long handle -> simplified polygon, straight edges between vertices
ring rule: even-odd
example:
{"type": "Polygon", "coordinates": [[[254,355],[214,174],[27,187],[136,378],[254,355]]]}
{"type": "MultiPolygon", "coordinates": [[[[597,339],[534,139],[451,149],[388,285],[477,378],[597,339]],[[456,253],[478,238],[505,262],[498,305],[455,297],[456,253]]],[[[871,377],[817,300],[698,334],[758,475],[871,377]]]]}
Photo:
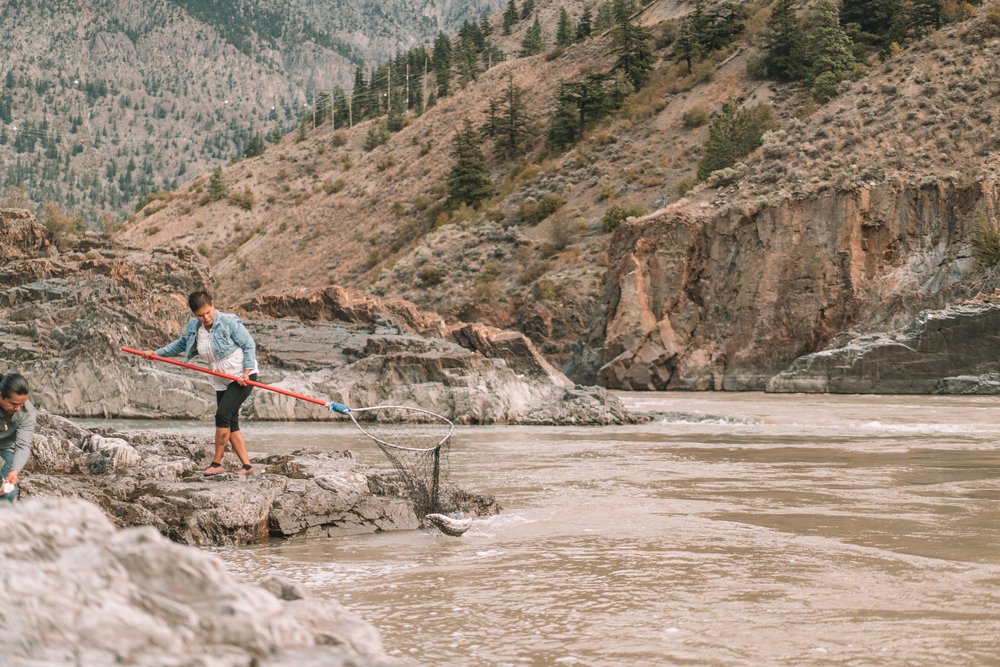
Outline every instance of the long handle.
{"type": "MultiPolygon", "coordinates": [[[[142,351],[123,346],[119,349],[124,352],[198,371],[233,381],[238,381],[242,378],[213,370],[153,354],[149,355],[142,351]]],[[[321,400],[303,395],[284,389],[250,380],[246,380],[246,384],[255,387],[274,392],[327,407],[329,403],[321,400]]]]}

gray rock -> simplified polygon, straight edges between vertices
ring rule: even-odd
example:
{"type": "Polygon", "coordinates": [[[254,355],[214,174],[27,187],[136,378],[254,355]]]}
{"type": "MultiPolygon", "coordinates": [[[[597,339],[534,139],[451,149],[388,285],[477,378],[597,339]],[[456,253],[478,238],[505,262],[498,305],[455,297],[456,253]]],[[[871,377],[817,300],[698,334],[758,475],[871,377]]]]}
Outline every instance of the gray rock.
{"type": "Polygon", "coordinates": [[[768,382],[767,390],[771,392],[889,393],[996,393],[999,386],[995,373],[997,365],[996,350],[1000,342],[1000,304],[982,303],[954,306],[940,310],[922,312],[908,328],[894,333],[858,337],[841,346],[801,357],[768,382]]]}
{"type": "Polygon", "coordinates": [[[174,544],[150,528],[116,529],[97,506],[78,499],[40,499],[19,502],[0,513],[0,608],[17,612],[4,614],[3,664],[43,665],[72,664],[95,666],[126,664],[153,667],[195,665],[219,667],[257,665],[274,667],[310,664],[358,667],[397,664],[384,653],[379,635],[373,627],[335,601],[315,599],[293,584],[271,579],[261,586],[244,583],[229,573],[219,558],[205,551],[174,544]]]}
{"type": "MultiPolygon", "coordinates": [[[[386,472],[358,462],[349,452],[305,450],[253,460],[259,473],[245,478],[231,473],[206,478],[200,473],[212,445],[208,440],[154,432],[119,433],[86,431],[66,419],[41,412],[33,452],[21,484],[20,498],[47,497],[85,498],[101,508],[118,527],[149,525],[176,542],[201,545],[246,544],[273,538],[332,536],[418,528],[425,508],[417,507],[396,472],[386,472]]],[[[443,485],[441,508],[454,509],[473,515],[499,512],[495,499],[443,485]]]]}

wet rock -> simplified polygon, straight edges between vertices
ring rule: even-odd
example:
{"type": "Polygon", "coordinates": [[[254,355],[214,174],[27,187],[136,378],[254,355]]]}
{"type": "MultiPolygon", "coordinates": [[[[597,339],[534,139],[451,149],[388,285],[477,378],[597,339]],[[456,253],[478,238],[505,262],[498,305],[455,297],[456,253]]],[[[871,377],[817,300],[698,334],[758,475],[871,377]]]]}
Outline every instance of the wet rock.
{"type": "MultiPolygon", "coordinates": [[[[186,544],[210,545],[255,543],[272,538],[333,536],[417,528],[421,524],[417,514],[426,510],[415,505],[397,474],[360,463],[348,452],[305,450],[253,460],[259,474],[243,477],[234,472],[206,478],[201,473],[212,445],[209,440],[155,432],[120,433],[87,431],[69,420],[44,413],[40,413],[34,451],[21,482],[21,498],[46,497],[84,498],[99,506],[118,527],[148,525],[175,541],[186,544]]],[[[490,514],[500,512],[495,499],[456,489],[442,499],[442,504],[469,514],[490,514]]]]}
{"type": "Polygon", "coordinates": [[[22,501],[0,513],[0,608],[18,612],[5,614],[4,664],[61,664],[162,666],[207,664],[237,667],[251,664],[274,667],[310,664],[357,667],[397,664],[385,655],[377,630],[337,602],[312,598],[297,586],[293,595],[275,593],[293,589],[294,585],[273,579],[260,586],[244,583],[232,575],[214,554],[172,543],[150,528],[116,529],[97,506],[78,499],[39,499],[22,501]]]}

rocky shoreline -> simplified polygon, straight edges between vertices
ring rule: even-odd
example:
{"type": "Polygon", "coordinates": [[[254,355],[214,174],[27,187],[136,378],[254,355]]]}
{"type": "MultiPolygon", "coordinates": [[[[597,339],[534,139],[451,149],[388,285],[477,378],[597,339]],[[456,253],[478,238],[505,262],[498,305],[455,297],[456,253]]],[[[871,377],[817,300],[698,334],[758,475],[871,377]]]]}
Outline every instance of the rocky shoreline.
{"type": "MultiPolygon", "coordinates": [[[[332,286],[260,297],[246,304],[216,304],[243,316],[257,341],[263,382],[358,407],[382,404],[412,405],[435,411],[458,423],[578,424],[614,424],[640,422],[644,417],[630,414],[616,397],[601,388],[576,385],[546,361],[523,334],[468,323],[449,323],[402,300],[384,300],[332,286]]],[[[91,235],[75,250],[59,251],[29,213],[0,208],[0,282],[0,363],[29,377],[34,402],[50,412],[70,417],[200,418],[214,411],[214,397],[203,375],[130,357],[118,348],[155,349],[178,335],[190,316],[184,300],[191,290],[213,286],[211,275],[200,254],[182,248],[145,251],[110,246],[110,241],[91,235]]],[[[244,410],[247,417],[273,420],[334,418],[316,406],[276,394],[257,391],[244,410]]]]}
{"type": "MultiPolygon", "coordinates": [[[[175,542],[196,545],[248,544],[274,538],[330,537],[380,531],[416,529],[429,526],[397,473],[360,463],[351,452],[302,449],[286,454],[252,458],[259,474],[243,478],[232,473],[205,478],[201,473],[210,448],[206,439],[149,431],[121,433],[103,429],[89,430],[59,416],[42,413],[19,497],[83,498],[99,506],[117,527],[151,526],[175,542]]],[[[468,491],[445,487],[439,511],[468,516],[495,514],[501,510],[495,499],[468,491]]]]}

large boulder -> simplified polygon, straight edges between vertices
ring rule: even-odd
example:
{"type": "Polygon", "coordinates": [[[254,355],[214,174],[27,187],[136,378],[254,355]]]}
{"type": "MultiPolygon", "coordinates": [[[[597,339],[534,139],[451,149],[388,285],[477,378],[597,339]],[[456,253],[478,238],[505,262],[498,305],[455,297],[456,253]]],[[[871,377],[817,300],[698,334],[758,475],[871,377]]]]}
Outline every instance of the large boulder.
{"type": "Polygon", "coordinates": [[[385,654],[377,630],[337,602],[312,598],[300,586],[272,577],[255,586],[235,578],[215,554],[170,542],[151,528],[116,529],[98,507],[83,500],[50,498],[24,501],[0,512],[0,608],[5,609],[2,664],[46,665],[71,664],[94,666],[129,664],[138,666],[293,667],[308,665],[371,667],[398,664],[385,654]]]}

